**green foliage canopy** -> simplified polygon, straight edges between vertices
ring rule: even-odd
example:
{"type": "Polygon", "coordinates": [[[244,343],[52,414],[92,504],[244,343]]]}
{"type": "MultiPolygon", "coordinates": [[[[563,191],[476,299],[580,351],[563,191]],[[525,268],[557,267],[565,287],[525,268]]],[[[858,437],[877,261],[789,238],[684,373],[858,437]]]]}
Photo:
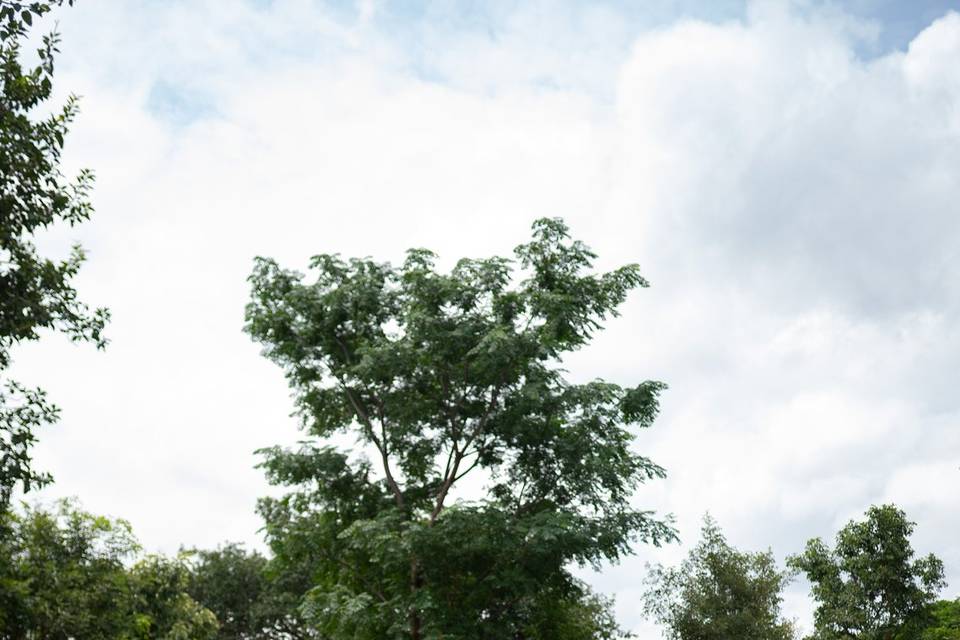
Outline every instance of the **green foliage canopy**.
{"type": "Polygon", "coordinates": [[[138,547],[127,523],[93,516],[77,509],[65,500],[54,511],[26,508],[22,513],[6,512],[3,524],[8,534],[2,538],[0,554],[0,596],[3,600],[0,610],[0,638],[116,637],[126,625],[124,608],[114,606],[126,593],[124,562],[136,554],[138,547]]]}
{"type": "Polygon", "coordinates": [[[3,514],[1,523],[8,533],[0,541],[0,640],[39,638],[54,640],[97,638],[123,640],[211,640],[216,636],[217,622],[213,614],[192,600],[185,590],[189,568],[182,559],[165,559],[154,555],[138,560],[140,549],[127,522],[91,515],[81,510],[72,501],[61,501],[54,510],[27,507],[22,510],[10,510],[3,514]],[[126,564],[136,560],[130,570],[126,564]]]}
{"type": "Polygon", "coordinates": [[[929,605],[918,615],[912,617],[898,632],[895,636],[896,640],[960,640],[960,599],[956,600],[940,600],[929,605]]]}
{"type": "Polygon", "coordinates": [[[871,506],[864,521],[851,521],[838,532],[834,549],[830,549],[818,538],[809,540],[804,552],[788,559],[791,566],[805,573],[812,585],[812,593],[818,604],[814,619],[815,627],[813,637],[817,640],[837,640],[851,637],[866,640],[890,640],[907,623],[924,612],[935,600],[940,589],[945,585],[943,563],[932,554],[915,560],[910,540],[915,524],[907,520],[905,513],[893,505],[871,506]]]}
{"type": "Polygon", "coordinates": [[[678,567],[668,568],[659,565],[653,566],[647,579],[648,588],[644,596],[644,613],[664,626],[668,636],[674,640],[789,640],[795,637],[794,624],[782,618],[781,609],[783,589],[790,580],[790,573],[779,570],[771,552],[754,553],[738,551],[728,543],[714,520],[707,516],[702,527],[700,541],[678,567]]]}
{"type": "Polygon", "coordinates": [[[299,600],[308,587],[298,580],[292,580],[274,567],[259,553],[246,551],[241,545],[230,543],[213,550],[196,550],[189,552],[193,559],[188,591],[191,597],[215,614],[220,624],[218,636],[219,640],[235,640],[304,639],[312,637],[303,624],[298,612],[299,600]]]}
{"type": "Polygon", "coordinates": [[[514,261],[500,257],[460,260],[449,274],[436,271],[432,252],[412,249],[401,266],[323,254],[311,259],[312,279],[259,258],[251,277],[252,299],[247,308],[247,331],[286,372],[307,434],[321,441],[305,442],[299,450],[267,449],[263,465],[271,482],[298,488],[284,498],[261,501],[268,538],[278,559],[313,567],[305,615],[332,638],[539,638],[538,608],[546,600],[582,605],[585,592],[565,569],[570,562],[595,565],[620,558],[636,539],[656,544],[675,539],[670,524],[630,505],[631,494],[641,481],[665,476],[662,468],[630,449],[635,436],[628,426],[649,427],[657,413],[662,383],[647,381],[629,389],[600,380],[575,385],[564,379],[559,363],[563,355],[586,345],[603,320],[615,314],[631,288],[647,286],[635,264],[601,274],[590,273],[595,255],[580,241],[571,241],[563,221],[546,219],[535,222],[533,239],[514,251],[523,276],[515,286],[514,261]],[[450,503],[452,494],[474,470],[488,482],[481,500],[450,503]],[[336,433],[352,433],[373,459],[322,442],[336,433]]]}
{"type": "Polygon", "coordinates": [[[150,555],[137,562],[127,574],[129,606],[131,613],[129,618],[133,623],[133,637],[145,640],[161,639],[166,640],[212,640],[217,637],[219,624],[215,614],[193,599],[187,591],[192,573],[192,568],[185,557],[169,558],[158,555],[150,555]]]}

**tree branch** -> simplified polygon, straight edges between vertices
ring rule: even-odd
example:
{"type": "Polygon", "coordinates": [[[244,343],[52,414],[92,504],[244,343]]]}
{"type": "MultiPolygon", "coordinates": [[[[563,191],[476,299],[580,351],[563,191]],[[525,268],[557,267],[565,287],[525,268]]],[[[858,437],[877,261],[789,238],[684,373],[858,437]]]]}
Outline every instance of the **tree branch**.
{"type": "Polygon", "coordinates": [[[383,440],[379,439],[375,432],[369,415],[350,389],[340,380],[341,385],[362,424],[366,427],[367,434],[380,453],[382,464],[387,483],[394,495],[397,506],[401,509],[405,509],[405,501],[401,490],[392,473],[389,462],[389,454],[383,424],[381,420],[381,432],[384,438],[383,440]]]}
{"type": "Polygon", "coordinates": [[[454,441],[448,459],[448,465],[444,473],[444,479],[438,492],[434,507],[431,513],[430,520],[431,525],[436,520],[443,508],[445,500],[453,484],[463,477],[478,465],[480,458],[480,449],[475,449],[477,457],[468,468],[461,473],[458,473],[460,464],[466,455],[468,449],[484,429],[497,403],[501,388],[500,384],[491,391],[491,396],[483,416],[479,419],[460,449],[458,439],[454,441]],[[454,456],[451,468],[450,464],[450,455],[454,456]]]}

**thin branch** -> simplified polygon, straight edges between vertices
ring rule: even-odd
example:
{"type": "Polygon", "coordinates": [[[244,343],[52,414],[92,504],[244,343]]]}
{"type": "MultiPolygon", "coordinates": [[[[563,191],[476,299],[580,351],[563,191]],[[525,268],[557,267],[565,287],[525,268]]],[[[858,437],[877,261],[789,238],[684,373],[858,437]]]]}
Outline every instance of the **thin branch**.
{"type": "Polygon", "coordinates": [[[446,461],[443,475],[443,479],[441,484],[446,482],[449,476],[451,469],[451,465],[453,458],[455,454],[459,454],[458,445],[457,441],[454,441],[451,447],[446,461]]]}
{"type": "Polygon", "coordinates": [[[389,468],[388,461],[390,452],[387,431],[387,424],[384,404],[377,394],[371,393],[371,395],[377,408],[377,411],[380,424],[380,432],[383,449],[382,454],[385,471],[389,476],[389,468]]]}
{"type": "Polygon", "coordinates": [[[444,474],[444,479],[438,492],[434,507],[431,513],[430,520],[431,525],[443,510],[445,500],[453,484],[463,477],[477,466],[480,460],[479,447],[476,451],[477,456],[467,469],[458,474],[460,464],[466,455],[466,452],[483,430],[492,414],[498,399],[501,388],[499,384],[491,392],[490,400],[482,417],[478,421],[465,441],[461,450],[458,446],[458,441],[454,442],[451,452],[453,459],[452,467],[448,467],[444,474]]]}
{"type": "Polygon", "coordinates": [[[479,464],[480,460],[479,451],[477,456],[469,466],[462,472],[455,476],[451,484],[459,480],[466,475],[479,464]]]}
{"type": "MultiPolygon", "coordinates": [[[[350,389],[341,381],[341,388],[343,389],[361,422],[366,428],[368,436],[380,453],[383,468],[388,485],[394,495],[398,508],[405,509],[405,503],[402,492],[392,473],[389,462],[389,456],[386,441],[380,439],[376,436],[372,422],[367,412],[363,407],[350,389]]],[[[385,436],[382,421],[381,423],[381,432],[385,436]]]]}

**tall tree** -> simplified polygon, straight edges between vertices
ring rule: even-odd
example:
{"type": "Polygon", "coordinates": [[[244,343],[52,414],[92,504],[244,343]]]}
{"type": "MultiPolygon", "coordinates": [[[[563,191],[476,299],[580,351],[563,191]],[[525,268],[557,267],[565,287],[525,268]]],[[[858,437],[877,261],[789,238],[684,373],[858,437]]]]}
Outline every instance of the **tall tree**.
{"type": "Polygon", "coordinates": [[[6,508],[16,485],[25,492],[49,482],[50,476],[35,469],[30,459],[38,427],[57,421],[58,409],[48,401],[42,390],[27,388],[4,376],[11,362],[11,349],[24,341],[38,340],[43,329],[63,332],[76,341],[90,341],[103,348],[105,342],[101,332],[109,315],[103,308],[92,311],[79,300],[71,282],[85,257],[78,245],[65,260],[54,260],[40,256],[31,238],[38,231],[59,223],[75,224],[89,218],[92,209],[88,197],[93,178],[89,171],[83,171],[72,181],[64,177],[59,166],[67,127],[77,113],[77,97],[71,96],[60,110],[47,117],[35,117],[35,110],[50,98],[58,38],[55,33],[43,37],[37,65],[26,69],[21,61],[22,44],[30,25],[62,0],[51,2],[18,2],[0,0],[0,378],[0,424],[0,511],[6,508]]]}
{"type": "Polygon", "coordinates": [[[571,241],[563,221],[543,218],[534,224],[533,239],[514,251],[521,273],[508,258],[461,259],[449,274],[436,271],[433,252],[412,249],[401,266],[322,254],[311,259],[312,280],[261,257],[254,267],[246,330],[286,372],[305,431],[312,438],[298,450],[267,449],[263,465],[271,482],[298,488],[286,497],[261,501],[268,538],[279,557],[298,558],[309,570],[310,591],[303,612],[331,638],[547,638],[546,604],[585,611],[586,592],[567,570],[571,563],[598,565],[624,556],[636,540],[657,544],[675,539],[670,524],[630,504],[638,483],[665,475],[662,468],[633,451],[634,427],[653,423],[663,383],[647,381],[629,389],[600,379],[577,385],[563,378],[562,356],[584,346],[634,287],[648,286],[635,264],[601,274],[591,272],[595,255],[580,241],[571,241]],[[323,440],[339,432],[355,435],[360,451],[339,450],[323,440]],[[466,481],[476,499],[467,501],[466,481]]]}
{"type": "Polygon", "coordinates": [[[664,626],[668,637],[677,640],[789,640],[796,636],[793,623],[783,618],[781,611],[783,589],[790,580],[789,572],[779,570],[771,552],[752,553],[738,551],[727,542],[716,522],[708,516],[704,520],[700,541],[678,567],[668,568],[658,565],[653,567],[648,578],[648,589],[644,596],[644,613],[664,626]]]}
{"type": "Polygon", "coordinates": [[[813,636],[816,640],[836,640],[847,638],[866,640],[889,640],[914,617],[922,615],[927,606],[934,602],[940,589],[945,585],[943,563],[932,554],[916,560],[909,540],[916,524],[909,521],[903,511],[893,505],[870,506],[863,521],[851,521],[837,533],[835,548],[831,550],[818,538],[809,540],[804,552],[788,559],[791,566],[805,573],[812,585],[812,593],[818,604],[815,614],[815,628],[813,636]]]}

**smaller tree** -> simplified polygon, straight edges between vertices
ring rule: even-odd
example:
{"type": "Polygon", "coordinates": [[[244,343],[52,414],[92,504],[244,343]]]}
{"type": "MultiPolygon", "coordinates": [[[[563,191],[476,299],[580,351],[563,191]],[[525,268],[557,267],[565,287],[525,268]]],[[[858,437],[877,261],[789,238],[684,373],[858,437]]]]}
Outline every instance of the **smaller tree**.
{"type": "Polygon", "coordinates": [[[0,521],[7,534],[0,539],[0,640],[41,639],[211,640],[216,637],[217,623],[215,616],[192,599],[185,590],[189,569],[182,558],[170,559],[154,556],[139,559],[140,548],[126,522],[86,513],[71,501],[63,500],[53,509],[28,507],[0,512],[0,521]]]}
{"type": "Polygon", "coordinates": [[[893,505],[871,506],[864,521],[851,521],[837,533],[835,548],[830,551],[819,537],[808,541],[804,552],[789,559],[789,566],[805,573],[812,585],[812,593],[818,604],[814,619],[815,629],[812,637],[817,640],[852,638],[867,640],[890,640],[905,624],[923,613],[936,599],[938,592],[945,586],[943,563],[932,554],[916,560],[909,539],[916,524],[908,521],[904,512],[893,505]]]}
{"type": "Polygon", "coordinates": [[[158,555],[149,555],[135,564],[128,573],[129,590],[135,638],[146,640],[161,638],[167,640],[215,640],[219,626],[216,616],[209,610],[191,598],[186,589],[190,578],[190,569],[184,557],[168,558],[158,555]]]}
{"type": "Polygon", "coordinates": [[[272,563],[259,553],[246,551],[240,544],[228,543],[214,550],[195,550],[190,552],[194,558],[188,591],[195,600],[214,613],[221,625],[218,636],[221,640],[305,639],[316,636],[306,629],[299,615],[299,608],[303,594],[309,588],[299,580],[292,580],[297,585],[292,593],[289,589],[290,577],[279,562],[272,563]]]}
{"type": "Polygon", "coordinates": [[[782,593],[791,576],[778,568],[771,552],[754,553],[738,551],[728,543],[714,520],[706,515],[701,531],[701,540],[678,567],[666,568],[661,565],[654,566],[647,579],[648,588],[644,596],[644,613],[665,627],[668,637],[674,640],[787,640],[795,637],[794,624],[783,618],[781,613],[782,593]]]}
{"type": "Polygon", "coordinates": [[[922,614],[911,619],[895,636],[896,640],[960,640],[960,600],[940,600],[927,607],[922,614]]]}
{"type": "Polygon", "coordinates": [[[26,508],[20,513],[9,511],[1,515],[7,535],[0,539],[0,639],[29,638],[104,638],[119,637],[128,630],[129,602],[124,563],[140,550],[127,522],[95,516],[82,511],[69,501],[61,501],[55,509],[26,508]]]}

